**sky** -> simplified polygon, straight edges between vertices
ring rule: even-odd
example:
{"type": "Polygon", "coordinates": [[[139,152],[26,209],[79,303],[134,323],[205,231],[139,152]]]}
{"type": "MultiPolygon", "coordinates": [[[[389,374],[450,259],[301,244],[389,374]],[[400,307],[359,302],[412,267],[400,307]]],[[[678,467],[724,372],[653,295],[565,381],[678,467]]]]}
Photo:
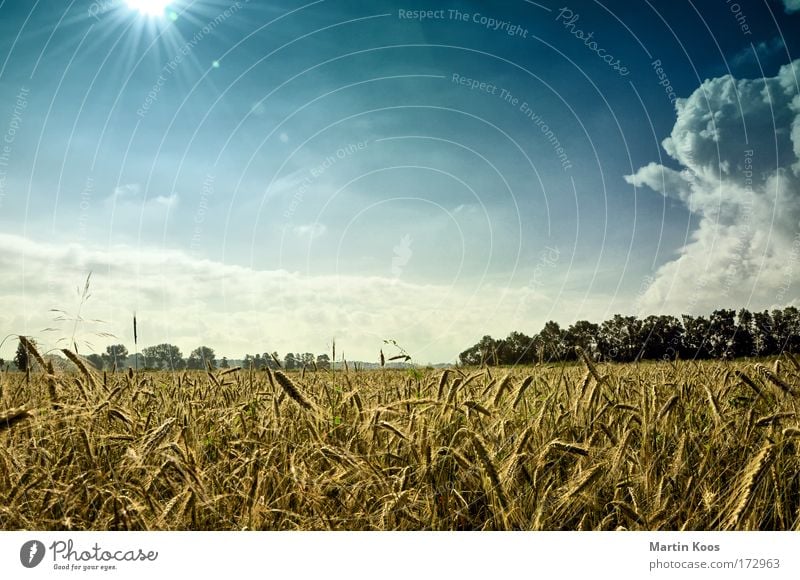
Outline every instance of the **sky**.
{"type": "Polygon", "coordinates": [[[418,362],[451,362],[484,334],[537,333],[546,321],[604,320],[615,314],[707,314],[717,308],[764,310],[798,303],[800,237],[800,3],[796,0],[665,0],[479,1],[109,0],[0,0],[0,341],[0,356],[12,357],[18,333],[35,337],[45,350],[76,343],[84,355],[121,341],[133,351],[132,315],[137,314],[139,348],[169,341],[188,352],[203,344],[232,359],[256,352],[330,352],[332,339],[348,359],[376,360],[385,340],[395,340],[418,362]],[[91,273],[88,299],[80,296],[91,273]]]}

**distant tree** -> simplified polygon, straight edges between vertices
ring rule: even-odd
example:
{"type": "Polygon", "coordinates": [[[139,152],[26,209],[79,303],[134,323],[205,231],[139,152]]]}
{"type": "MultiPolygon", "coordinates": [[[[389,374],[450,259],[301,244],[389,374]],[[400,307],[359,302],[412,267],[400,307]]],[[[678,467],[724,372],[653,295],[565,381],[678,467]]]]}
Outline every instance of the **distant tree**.
{"type": "Polygon", "coordinates": [[[504,341],[497,340],[486,334],[477,344],[463,352],[459,356],[460,364],[469,365],[496,365],[501,364],[504,341]]]}
{"type": "Polygon", "coordinates": [[[477,344],[463,351],[459,355],[459,363],[466,366],[476,366],[482,364],[482,360],[480,347],[477,344]]]}
{"type": "Polygon", "coordinates": [[[586,320],[579,320],[569,327],[564,335],[564,342],[571,357],[574,357],[574,348],[579,347],[592,356],[596,355],[599,332],[599,326],[586,320]]]}
{"type": "Polygon", "coordinates": [[[605,321],[600,325],[599,348],[604,359],[625,362],[633,361],[641,355],[642,345],[642,322],[636,316],[625,316],[617,314],[610,319],[605,321]]]}
{"type": "Polygon", "coordinates": [[[800,310],[792,305],[783,309],[783,321],[785,325],[787,334],[787,338],[785,342],[782,346],[783,349],[793,353],[800,353],[800,310]]]}
{"type": "Polygon", "coordinates": [[[755,349],[755,345],[753,333],[754,319],[752,313],[745,309],[741,309],[737,314],[736,327],[731,343],[731,355],[734,357],[745,357],[752,356],[755,349]]]}
{"type": "Polygon", "coordinates": [[[265,366],[265,362],[262,356],[262,355],[257,353],[254,357],[253,360],[253,368],[256,370],[262,370],[265,366]]]}
{"type": "Polygon", "coordinates": [[[228,361],[227,357],[223,357],[220,364],[220,368],[225,369],[229,369],[230,367],[229,361],[228,361]]]}
{"type": "Polygon", "coordinates": [[[297,359],[294,354],[290,352],[291,353],[287,353],[284,359],[284,368],[288,370],[292,370],[297,368],[298,364],[297,359]]]}
{"type": "Polygon", "coordinates": [[[314,353],[303,353],[300,359],[301,366],[313,366],[315,359],[314,353]]]}
{"type": "Polygon", "coordinates": [[[709,353],[712,358],[733,358],[733,343],[736,332],[736,323],[734,310],[726,309],[718,309],[713,311],[709,319],[709,324],[707,340],[709,353]]]}
{"type": "Polygon", "coordinates": [[[701,316],[697,316],[683,315],[683,324],[685,332],[684,337],[684,349],[683,358],[696,359],[707,359],[712,357],[710,346],[709,337],[711,326],[709,320],[701,316]]]}
{"type": "Polygon", "coordinates": [[[98,370],[103,370],[105,365],[104,360],[102,356],[96,353],[92,353],[85,358],[98,370]]]}
{"type": "Polygon", "coordinates": [[[565,340],[565,333],[557,322],[553,321],[548,321],[538,335],[538,348],[537,357],[540,362],[551,361],[561,361],[565,352],[564,338],[565,340]]]}
{"type": "Polygon", "coordinates": [[[186,365],[181,352],[177,346],[166,343],[144,348],[142,352],[145,358],[145,365],[150,368],[169,370],[182,370],[186,365]]]}
{"type": "Polygon", "coordinates": [[[790,306],[782,310],[772,310],[772,333],[775,343],[775,350],[774,354],[779,354],[786,350],[797,352],[800,341],[800,313],[796,307],[790,306]]]}
{"type": "Polygon", "coordinates": [[[684,330],[680,321],[676,317],[663,315],[659,316],[652,315],[644,319],[639,328],[639,334],[640,352],[636,355],[641,359],[648,359],[652,360],[659,359],[674,360],[680,356],[683,345],[683,338],[684,330]]]}
{"type": "Polygon", "coordinates": [[[192,351],[187,361],[187,368],[195,370],[203,370],[210,366],[212,368],[216,368],[216,359],[214,350],[212,348],[205,346],[200,346],[192,351]]]}
{"type": "Polygon", "coordinates": [[[330,370],[330,357],[326,354],[321,354],[316,357],[316,364],[319,370],[330,370]]]}
{"type": "Polygon", "coordinates": [[[535,358],[535,343],[534,338],[517,331],[512,331],[499,347],[500,364],[516,365],[517,364],[531,364],[535,358]]]}
{"type": "Polygon", "coordinates": [[[263,357],[266,365],[269,369],[276,370],[280,368],[279,362],[280,358],[277,352],[270,353],[264,353],[263,357]]]}
{"type": "Polygon", "coordinates": [[[131,368],[141,369],[146,368],[146,361],[144,355],[141,353],[137,353],[129,356],[128,363],[131,368]]]}
{"type": "Polygon", "coordinates": [[[778,353],[778,345],[773,332],[773,321],[772,317],[768,311],[764,310],[763,312],[757,312],[753,313],[753,328],[754,352],[755,356],[768,356],[778,353]]]}
{"type": "Polygon", "coordinates": [[[127,348],[121,344],[111,345],[106,348],[106,352],[102,356],[105,366],[110,369],[117,368],[122,368],[126,365],[128,354],[129,354],[127,348]]]}
{"type": "Polygon", "coordinates": [[[747,310],[716,309],[709,317],[685,315],[680,318],[664,315],[651,315],[642,320],[635,316],[616,315],[598,325],[585,320],[576,322],[564,331],[555,321],[548,321],[538,335],[531,337],[519,332],[511,332],[505,340],[498,340],[486,335],[476,344],[459,354],[459,362],[464,365],[489,365],[530,363],[534,360],[543,361],[573,360],[578,346],[599,360],[625,362],[644,360],[659,360],[725,358],[756,356],[773,356],[784,351],[800,352],[800,308],[789,306],[783,309],[751,313],[747,310]]]}
{"type": "MultiPolygon", "coordinates": [[[[15,365],[19,370],[24,372],[32,368],[32,363],[31,356],[24,344],[20,340],[13,361],[15,365]]],[[[29,342],[35,346],[36,346],[36,342],[32,339],[28,337],[29,342]]]]}

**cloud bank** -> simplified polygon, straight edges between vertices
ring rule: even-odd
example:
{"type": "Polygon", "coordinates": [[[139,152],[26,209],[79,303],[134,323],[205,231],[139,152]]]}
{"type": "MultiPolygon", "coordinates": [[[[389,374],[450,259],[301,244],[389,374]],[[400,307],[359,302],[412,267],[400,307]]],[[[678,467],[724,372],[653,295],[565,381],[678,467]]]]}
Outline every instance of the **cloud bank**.
{"type": "Polygon", "coordinates": [[[676,102],[677,118],[670,136],[662,142],[665,151],[681,168],[677,170],[652,162],[624,179],[636,187],[644,186],[683,203],[699,220],[698,226],[677,256],[659,269],[641,299],[642,310],[705,313],[719,307],[744,306],[757,309],[792,303],[792,284],[797,280],[800,243],[800,98],[799,94],[800,60],[780,68],[777,76],[760,79],[735,79],[730,75],[705,81],[691,96],[676,102]]]}
{"type": "MultiPolygon", "coordinates": [[[[353,359],[376,360],[384,339],[394,339],[415,356],[416,362],[448,362],[485,333],[503,335],[551,311],[554,302],[537,288],[508,289],[492,283],[439,285],[412,283],[403,279],[403,272],[387,277],[301,274],[284,270],[260,270],[196,258],[182,251],[120,245],[96,249],[82,244],[63,245],[0,233],[0,270],[16,275],[0,277],[0,328],[6,333],[31,334],[49,349],[72,334],[72,324],[54,323],[51,307],[75,313],[85,278],[92,271],[91,297],[82,311],[83,318],[104,320],[103,324],[87,322],[79,327],[78,342],[89,340],[100,353],[108,343],[121,342],[133,350],[132,313],[137,313],[139,348],[168,341],[179,346],[185,355],[201,344],[216,348],[218,354],[238,358],[248,353],[271,351],[312,351],[318,354],[329,350],[330,340],[335,337],[338,351],[353,359]],[[117,338],[109,340],[96,338],[97,332],[112,332],[117,338]],[[55,331],[41,332],[50,326],[55,331]]],[[[3,347],[2,356],[10,358],[16,345],[11,339],[3,347]]]]}

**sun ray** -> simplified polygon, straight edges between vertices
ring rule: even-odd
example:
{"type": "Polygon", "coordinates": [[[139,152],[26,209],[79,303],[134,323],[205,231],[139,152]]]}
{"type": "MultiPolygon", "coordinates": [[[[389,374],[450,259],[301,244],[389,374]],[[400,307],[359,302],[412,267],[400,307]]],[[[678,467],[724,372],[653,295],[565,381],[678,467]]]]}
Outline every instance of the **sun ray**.
{"type": "Polygon", "coordinates": [[[152,16],[164,16],[166,9],[172,2],[172,0],[126,0],[129,7],[138,11],[145,15],[152,16]]]}

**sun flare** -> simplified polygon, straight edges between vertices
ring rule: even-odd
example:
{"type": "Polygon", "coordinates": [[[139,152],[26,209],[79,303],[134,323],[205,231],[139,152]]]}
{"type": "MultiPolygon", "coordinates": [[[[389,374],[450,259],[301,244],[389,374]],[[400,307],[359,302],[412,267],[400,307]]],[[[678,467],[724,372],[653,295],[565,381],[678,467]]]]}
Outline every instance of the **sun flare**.
{"type": "Polygon", "coordinates": [[[171,0],[126,0],[129,7],[138,11],[143,14],[153,16],[162,16],[167,8],[171,3],[171,0]]]}

